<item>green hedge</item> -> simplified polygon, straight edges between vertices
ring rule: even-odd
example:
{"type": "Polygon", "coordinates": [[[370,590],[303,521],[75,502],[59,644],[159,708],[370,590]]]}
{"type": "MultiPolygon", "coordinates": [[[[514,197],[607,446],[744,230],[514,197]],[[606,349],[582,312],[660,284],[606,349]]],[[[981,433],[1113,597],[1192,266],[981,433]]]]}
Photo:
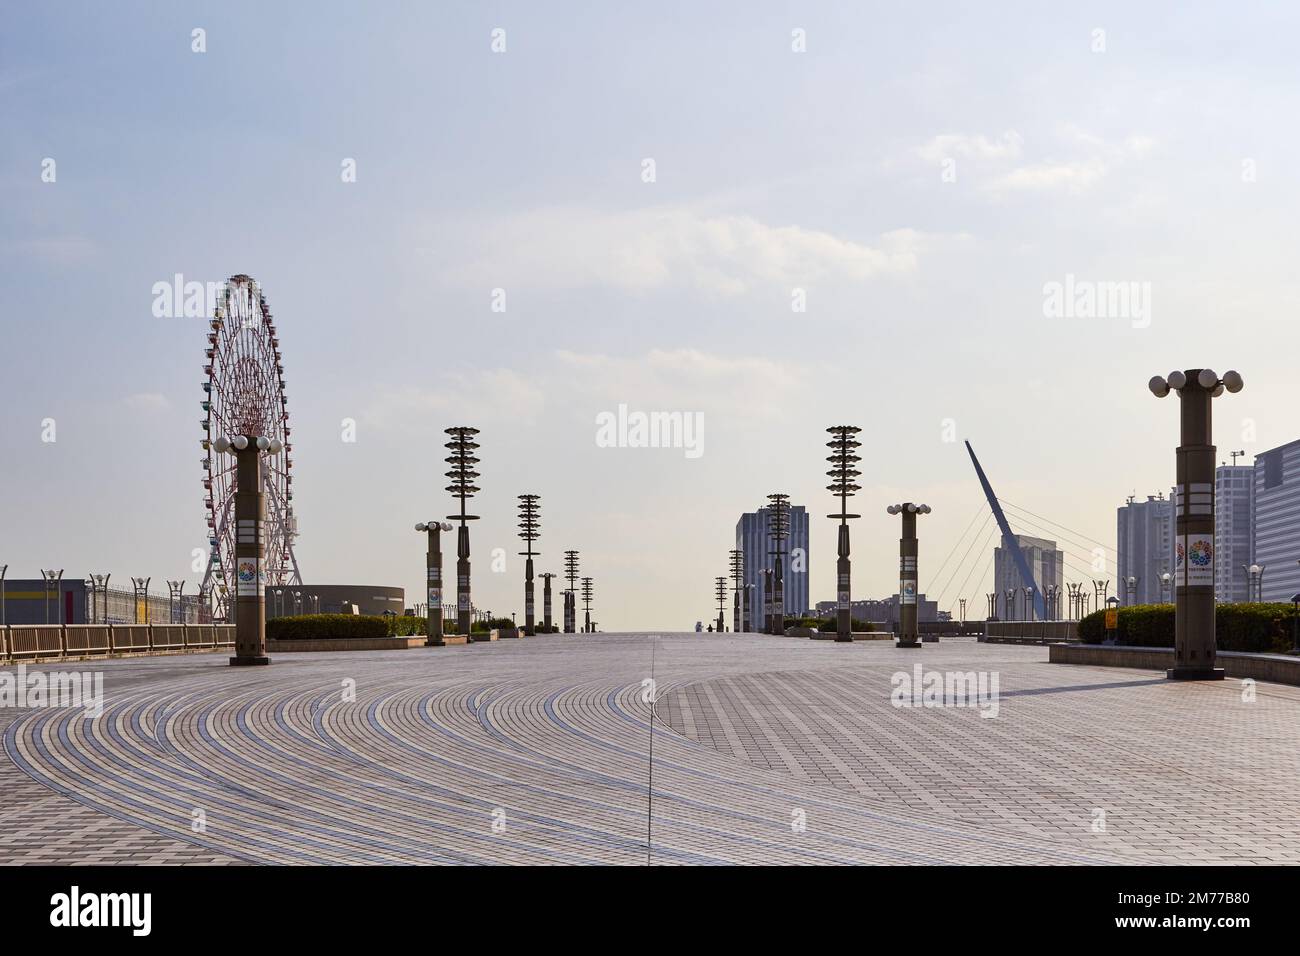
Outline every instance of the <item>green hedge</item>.
{"type": "MultiPolygon", "coordinates": [[[[1219,650],[1253,652],[1285,652],[1292,647],[1293,607],[1286,603],[1223,603],[1216,606],[1216,645],[1219,650]]],[[[1118,626],[1114,635],[1119,645],[1147,647],[1174,647],[1174,606],[1170,604],[1155,605],[1138,605],[1118,608],[1118,626]]],[[[1104,611],[1096,611],[1084,617],[1079,624],[1079,638],[1086,643],[1101,643],[1109,637],[1104,626],[1104,611]]]]}
{"type": "Polygon", "coordinates": [[[277,617],[267,621],[267,638],[273,640],[366,639],[374,639],[395,636],[420,636],[426,634],[426,621],[425,617],[331,614],[277,617]]]}
{"type": "Polygon", "coordinates": [[[504,629],[516,627],[514,619],[501,617],[499,618],[493,618],[486,621],[476,621],[471,624],[471,633],[484,633],[494,629],[504,629]]]}
{"type": "Polygon", "coordinates": [[[267,639],[272,640],[364,639],[377,639],[389,636],[389,622],[381,616],[365,616],[338,614],[317,614],[273,618],[266,622],[267,639]]]}

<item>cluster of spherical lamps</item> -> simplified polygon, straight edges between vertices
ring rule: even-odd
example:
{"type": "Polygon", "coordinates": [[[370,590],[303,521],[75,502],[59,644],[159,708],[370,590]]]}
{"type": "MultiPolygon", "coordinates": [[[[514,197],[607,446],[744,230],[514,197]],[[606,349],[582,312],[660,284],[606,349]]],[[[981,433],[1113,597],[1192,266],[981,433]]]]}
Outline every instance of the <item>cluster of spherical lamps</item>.
{"type": "Polygon", "coordinates": [[[1214,569],[1215,554],[1214,523],[1216,450],[1212,435],[1212,399],[1226,392],[1237,393],[1245,386],[1241,374],[1230,370],[1221,377],[1211,369],[1189,369],[1151,378],[1147,386],[1158,399],[1177,391],[1180,401],[1180,442],[1176,450],[1175,536],[1179,562],[1174,574],[1175,634],[1175,662],[1166,675],[1171,679],[1185,680],[1224,679],[1224,670],[1217,666],[1215,626],[1214,569]]]}
{"type": "Polygon", "coordinates": [[[265,623],[265,581],[263,525],[265,509],[262,475],[263,452],[277,456],[283,449],[282,441],[261,436],[236,435],[219,437],[212,444],[216,452],[234,454],[236,458],[236,489],[234,497],[235,535],[235,621],[236,627],[235,656],[230,658],[230,664],[236,666],[263,665],[270,663],[266,648],[265,623]]]}
{"type": "Polygon", "coordinates": [[[919,636],[917,598],[917,573],[918,543],[916,535],[916,517],[921,514],[929,514],[932,510],[929,505],[906,502],[887,506],[888,514],[902,514],[902,533],[900,539],[900,575],[899,640],[897,646],[901,648],[917,648],[921,646],[919,636]]]}

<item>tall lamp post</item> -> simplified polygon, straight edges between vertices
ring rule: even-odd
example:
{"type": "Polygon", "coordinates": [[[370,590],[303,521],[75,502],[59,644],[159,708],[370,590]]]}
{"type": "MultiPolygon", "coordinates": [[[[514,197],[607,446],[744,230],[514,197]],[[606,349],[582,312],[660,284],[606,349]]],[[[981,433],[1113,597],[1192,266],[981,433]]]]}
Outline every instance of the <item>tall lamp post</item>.
{"type": "Polygon", "coordinates": [[[918,514],[929,514],[932,510],[927,504],[906,503],[891,505],[886,509],[889,514],[902,514],[902,534],[900,538],[900,605],[899,610],[900,630],[898,648],[920,648],[917,614],[917,573],[918,543],[916,533],[916,519],[918,514]]]}
{"type": "Polygon", "coordinates": [[[775,635],[784,634],[784,616],[785,612],[784,599],[783,566],[784,543],[789,534],[789,495],[780,493],[767,495],[770,503],[768,507],[768,520],[769,534],[773,543],[772,555],[773,559],[772,580],[772,615],[769,624],[769,633],[775,635]]]}
{"type": "Polygon", "coordinates": [[[468,521],[477,520],[478,516],[466,513],[466,501],[480,490],[473,482],[480,474],[472,469],[480,460],[473,453],[481,446],[472,439],[480,432],[477,428],[459,426],[445,429],[451,440],[444,445],[452,453],[445,459],[451,468],[445,475],[451,482],[446,489],[459,503],[459,515],[447,516],[449,520],[459,521],[457,544],[457,615],[458,633],[466,635],[472,642],[471,625],[472,606],[470,582],[470,551],[468,521]]]}
{"type": "Polygon", "coordinates": [[[564,556],[565,576],[568,582],[568,587],[564,595],[564,633],[576,633],[576,582],[579,572],[579,550],[566,550],[564,556]]]}
{"type": "Polygon", "coordinates": [[[170,623],[185,623],[183,598],[184,580],[167,580],[169,592],[169,613],[170,623]]]}
{"type": "Polygon", "coordinates": [[[61,625],[64,623],[62,619],[62,605],[61,580],[63,576],[64,570],[60,568],[58,571],[41,569],[44,586],[45,623],[49,625],[49,608],[50,600],[49,596],[51,592],[56,594],[55,600],[57,623],[61,625]]]}
{"type": "Polygon", "coordinates": [[[1167,672],[1167,678],[1182,680],[1224,679],[1224,670],[1216,666],[1214,574],[1214,550],[1215,448],[1212,435],[1212,399],[1226,390],[1235,394],[1243,388],[1242,376],[1235,371],[1226,372],[1222,379],[1210,368],[1171,372],[1167,379],[1155,375],[1147,385],[1155,396],[1162,399],[1172,390],[1180,394],[1180,443],[1176,451],[1176,540],[1179,557],[1175,587],[1175,666],[1167,672]]]}
{"type": "Polygon", "coordinates": [[[590,605],[592,598],[593,578],[584,576],[581,580],[582,590],[582,597],[584,604],[584,633],[591,633],[591,628],[590,605]]]}
{"type": "Polygon", "coordinates": [[[539,496],[534,494],[519,495],[519,537],[526,542],[526,551],[519,554],[526,557],[525,568],[525,635],[530,636],[535,635],[535,600],[533,555],[532,544],[540,535],[540,523],[538,509],[539,496]]]}
{"type": "Polygon", "coordinates": [[[717,631],[720,633],[725,631],[725,603],[727,584],[727,578],[724,576],[720,576],[715,579],[718,604],[717,631]]]}
{"type": "Polygon", "coordinates": [[[847,499],[861,488],[855,481],[861,475],[856,466],[861,457],[854,451],[862,444],[854,438],[861,430],[859,426],[840,426],[827,428],[833,439],[827,444],[833,453],[826,459],[832,464],[826,475],[832,480],[827,489],[840,498],[840,513],[827,516],[840,521],[837,543],[837,571],[836,642],[852,642],[850,568],[850,541],[848,519],[861,517],[847,512],[847,499]]]}
{"type": "Polygon", "coordinates": [[[743,551],[734,549],[729,552],[730,568],[733,590],[733,632],[740,633],[748,630],[748,608],[746,607],[748,595],[744,582],[744,558],[743,551]]]}
{"type": "Polygon", "coordinates": [[[553,629],[552,604],[552,589],[551,580],[557,576],[554,572],[544,572],[539,575],[543,580],[544,584],[543,592],[543,625],[545,633],[552,633],[553,629]]]}
{"type": "Polygon", "coordinates": [[[264,546],[265,496],[263,490],[263,451],[276,456],[284,449],[279,439],[239,434],[232,437],[222,436],[212,444],[218,453],[232,452],[236,459],[235,517],[236,521],[236,593],[235,598],[236,654],[228,660],[232,666],[253,666],[270,664],[266,649],[265,620],[265,587],[264,546]]]}
{"type": "Polygon", "coordinates": [[[1174,578],[1166,568],[1160,575],[1162,603],[1168,603],[1169,599],[1169,592],[1174,578]]]}
{"type": "Polygon", "coordinates": [[[1129,575],[1125,582],[1127,591],[1128,605],[1133,606],[1135,602],[1135,596],[1137,584],[1139,579],[1135,576],[1129,575]]]}
{"type": "Polygon", "coordinates": [[[8,565],[0,566],[0,626],[7,624],[6,613],[5,578],[8,565]]]}
{"type": "Polygon", "coordinates": [[[426,612],[426,646],[433,647],[445,646],[442,609],[442,553],[440,537],[442,532],[453,530],[450,522],[433,520],[416,524],[415,531],[427,534],[426,571],[427,605],[426,612]]]}
{"type": "Polygon", "coordinates": [[[133,588],[134,604],[134,623],[144,623],[148,625],[150,616],[148,600],[148,595],[151,577],[136,577],[131,578],[133,588]],[[142,607],[144,620],[140,620],[142,607]]]}

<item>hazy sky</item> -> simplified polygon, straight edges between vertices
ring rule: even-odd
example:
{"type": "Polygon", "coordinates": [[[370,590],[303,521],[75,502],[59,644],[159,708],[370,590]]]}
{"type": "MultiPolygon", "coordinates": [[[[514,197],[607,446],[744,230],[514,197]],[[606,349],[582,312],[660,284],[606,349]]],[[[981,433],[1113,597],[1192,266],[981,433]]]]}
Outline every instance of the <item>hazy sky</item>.
{"type": "MultiPolygon", "coordinates": [[[[1177,407],[1146,392],[1150,375],[1204,364],[1243,372],[1246,391],[1216,401],[1218,446],[1255,452],[1298,438],[1296,365],[1298,84],[1293,49],[1300,13],[1279,4],[1091,4],[1072,12],[1046,4],[327,4],[45,4],[0,11],[0,269],[4,293],[0,362],[0,561],[18,578],[48,567],[190,579],[191,550],[206,543],[198,445],[205,321],[152,316],[152,285],[178,274],[204,282],[246,272],[262,282],[278,318],[294,428],[300,566],[312,582],[422,585],[423,543],[412,524],[454,511],[445,487],[442,428],[466,423],[482,428],[482,476],[473,536],[476,605],[523,615],[514,496],[541,494],[540,570],[559,570],[562,550],[580,548],[602,629],[687,627],[709,615],[739,514],[781,490],[812,513],[812,600],[833,598],[835,503],[824,489],[826,425],[861,424],[865,471],[853,529],[855,597],[882,597],[896,588],[898,522],[884,507],[907,498],[933,505],[921,528],[921,588],[938,594],[933,574],[983,505],[960,440],[971,439],[1001,497],[1114,547],[1116,504],[1172,484],[1177,407]],[[618,408],[703,414],[703,450],[597,447],[596,417],[618,408]],[[1129,315],[1049,315],[1045,287],[1077,283],[1138,283],[1129,315]],[[511,555],[504,574],[488,570],[493,547],[511,555]],[[341,440],[345,418],[357,420],[357,441],[341,440]]],[[[992,540],[973,544],[964,594],[982,610],[992,540]]]]}

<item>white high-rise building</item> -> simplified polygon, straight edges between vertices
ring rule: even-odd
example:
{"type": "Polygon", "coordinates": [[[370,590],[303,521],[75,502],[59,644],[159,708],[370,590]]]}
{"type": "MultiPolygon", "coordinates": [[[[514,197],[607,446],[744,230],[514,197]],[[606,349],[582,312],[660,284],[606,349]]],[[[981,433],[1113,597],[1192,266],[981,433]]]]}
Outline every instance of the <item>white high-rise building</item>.
{"type": "MultiPolygon", "coordinates": [[[[1300,439],[1257,455],[1254,464],[1254,542],[1252,562],[1263,566],[1261,593],[1263,600],[1289,602],[1294,595],[1300,592],[1300,556],[1300,439]]],[[[1235,567],[1236,575],[1244,575],[1239,567],[1235,567]]]]}
{"type": "MultiPolygon", "coordinates": [[[[742,514],[736,525],[736,549],[743,551],[744,583],[753,586],[753,625],[756,630],[762,630],[762,609],[765,596],[763,570],[772,570],[775,558],[770,554],[773,544],[769,534],[769,508],[763,507],[754,512],[742,514]]],[[[805,506],[791,504],[789,515],[789,536],[784,545],[785,560],[783,566],[784,614],[791,616],[802,616],[810,609],[808,568],[809,522],[805,506]]]]}
{"type": "MultiPolygon", "coordinates": [[[[1028,565],[1038,595],[1045,599],[1049,588],[1058,585],[1065,594],[1063,570],[1064,554],[1058,549],[1056,541],[1023,535],[1015,535],[1016,542],[1028,565]]],[[[1000,545],[994,548],[994,584],[1002,616],[1015,619],[1030,619],[1030,600],[1021,590],[1024,584],[1012,552],[1000,545]],[[1009,611],[1005,604],[1007,592],[1016,591],[1014,606],[1009,611]]],[[[1061,600],[1062,614],[1067,605],[1061,600]]]]}
{"type": "Polygon", "coordinates": [[[1248,599],[1247,575],[1241,570],[1254,562],[1253,545],[1255,486],[1255,467],[1243,465],[1237,466],[1222,465],[1216,469],[1215,493],[1215,597],[1218,602],[1242,602],[1248,599]]]}
{"type": "Polygon", "coordinates": [[[1172,501],[1162,495],[1148,495],[1146,501],[1140,502],[1131,496],[1117,511],[1117,577],[1111,593],[1123,604],[1152,604],[1172,601],[1172,588],[1164,585],[1162,575],[1173,571],[1174,510],[1172,501]],[[1131,597],[1127,581],[1131,576],[1136,579],[1131,597]]]}

